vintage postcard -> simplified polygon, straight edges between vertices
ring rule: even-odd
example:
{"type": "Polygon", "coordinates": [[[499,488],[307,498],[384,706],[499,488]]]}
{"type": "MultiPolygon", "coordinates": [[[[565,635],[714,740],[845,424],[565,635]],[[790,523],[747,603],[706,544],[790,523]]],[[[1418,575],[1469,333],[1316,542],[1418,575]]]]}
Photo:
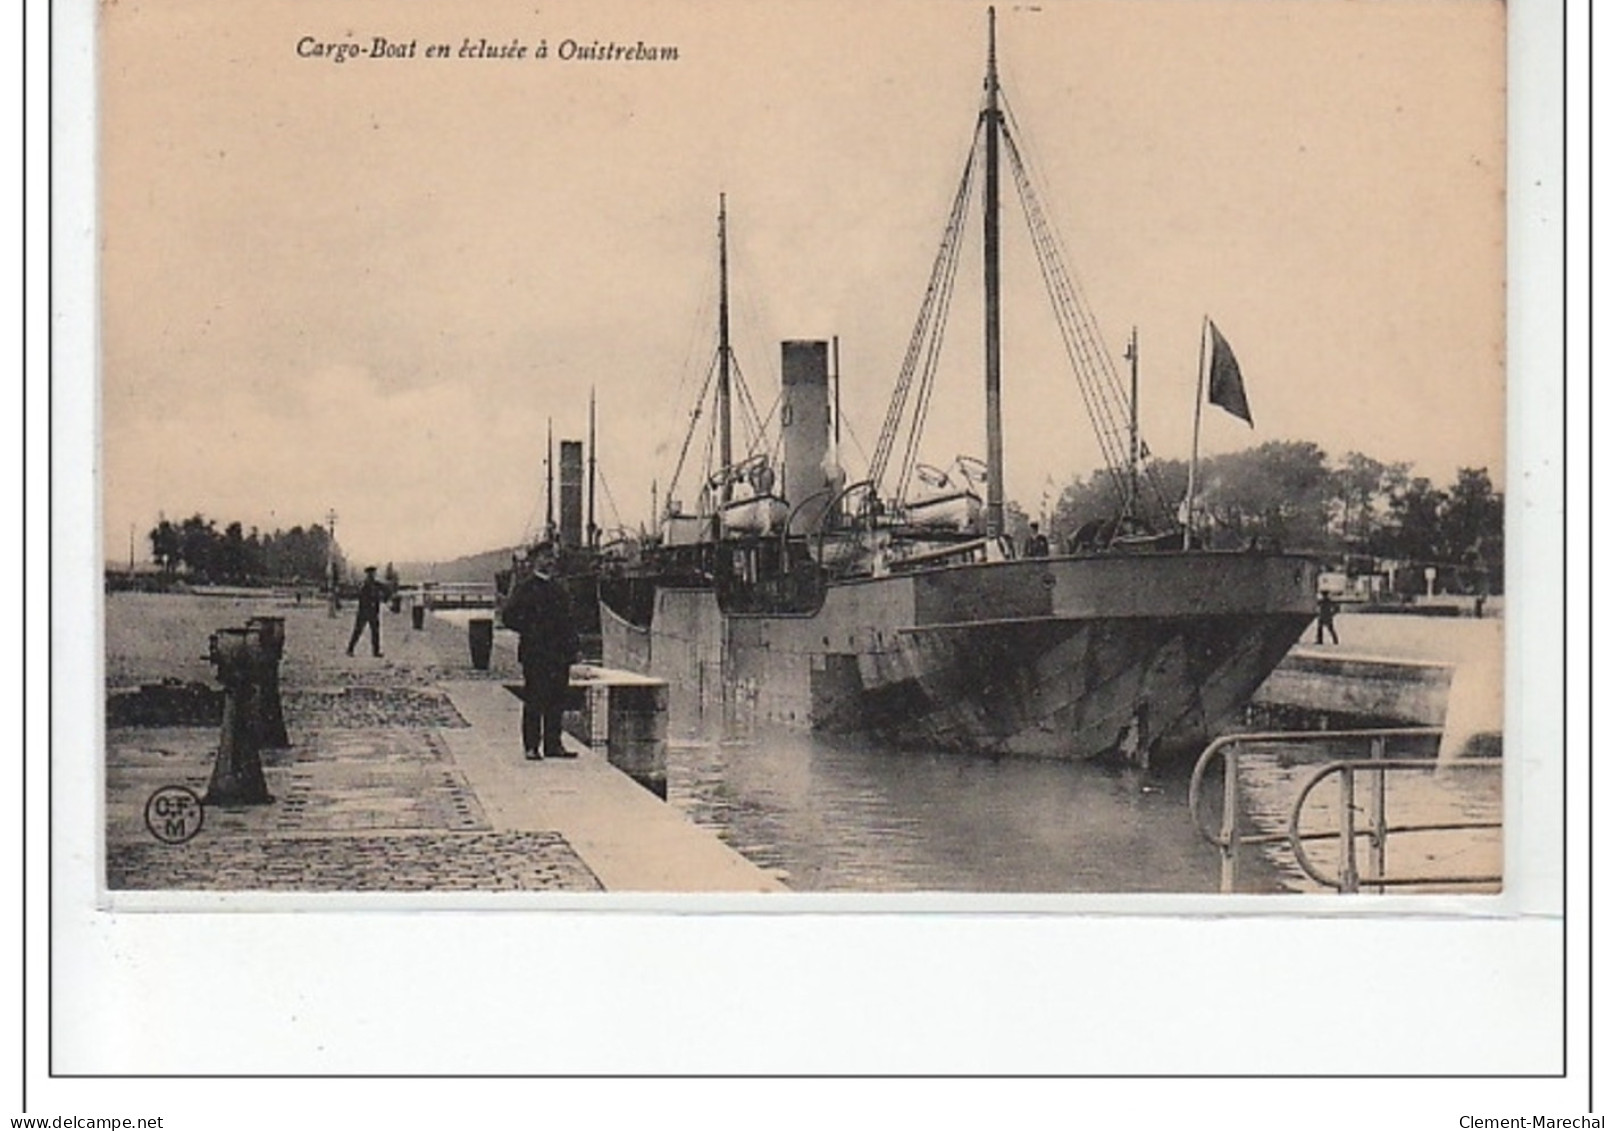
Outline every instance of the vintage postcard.
{"type": "Polygon", "coordinates": [[[718,20],[673,6],[261,6],[248,13],[170,0],[100,10],[102,544],[105,558],[105,889],[166,892],[1495,893],[1504,886],[1505,14],[1497,3],[733,6],[718,20]]]}

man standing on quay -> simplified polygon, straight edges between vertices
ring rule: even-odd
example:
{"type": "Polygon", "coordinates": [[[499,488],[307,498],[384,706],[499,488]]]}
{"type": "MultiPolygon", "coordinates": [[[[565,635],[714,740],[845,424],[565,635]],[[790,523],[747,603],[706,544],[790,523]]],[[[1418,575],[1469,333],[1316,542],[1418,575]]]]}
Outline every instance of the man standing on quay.
{"type": "Polygon", "coordinates": [[[503,624],[520,635],[518,657],[524,673],[524,703],[521,728],[525,757],[530,760],[573,757],[562,744],[561,727],[571,665],[579,659],[579,643],[564,590],[549,577],[547,556],[535,552],[531,572],[514,586],[503,608],[503,624]]]}
{"type": "Polygon", "coordinates": [[[378,658],[382,656],[379,637],[379,615],[381,606],[386,595],[384,586],[376,579],[376,567],[368,566],[365,570],[365,579],[358,591],[356,620],[346,649],[347,655],[352,656],[365,626],[369,625],[373,656],[378,658]]]}
{"type": "Polygon", "coordinates": [[[1333,643],[1339,645],[1339,639],[1335,628],[1334,621],[1338,607],[1329,593],[1320,594],[1318,603],[1316,641],[1316,645],[1323,645],[1325,632],[1327,632],[1333,643]]]}

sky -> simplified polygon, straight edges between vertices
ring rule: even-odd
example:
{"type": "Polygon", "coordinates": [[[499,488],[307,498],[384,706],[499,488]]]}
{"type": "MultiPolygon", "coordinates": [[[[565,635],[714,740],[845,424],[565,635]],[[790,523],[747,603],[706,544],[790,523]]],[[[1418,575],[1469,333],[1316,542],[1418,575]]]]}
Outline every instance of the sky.
{"type": "MultiPolygon", "coordinates": [[[[117,561],[159,518],[202,514],[267,530],[337,518],[338,540],[353,563],[441,559],[518,542],[542,520],[545,434],[583,439],[591,388],[597,395],[601,525],[638,525],[666,485],[714,345],[718,194],[728,198],[735,351],[760,408],[775,402],[780,339],[838,337],[851,472],[875,443],[974,128],[985,61],[986,5],[952,0],[412,4],[126,0],[100,6],[101,505],[104,554],[117,561]],[[630,63],[560,59],[564,41],[677,46],[677,61],[630,63]],[[416,44],[414,59],[314,56],[309,44],[374,43],[416,44]],[[465,39],[526,45],[525,59],[454,58],[465,39]]],[[[1256,427],[1209,410],[1201,447],[1212,454],[1270,440],[1312,440],[1336,457],[1357,449],[1448,483],[1461,465],[1504,470],[1504,17],[1498,0],[1048,0],[998,8],[1000,75],[1051,216],[1116,362],[1133,325],[1141,337],[1141,428],[1158,456],[1189,454],[1201,318],[1212,316],[1239,356],[1256,427]]],[[[1100,453],[1064,365],[1020,221],[1006,197],[1004,409],[1007,495],[1034,512],[1047,485],[1096,468],[1100,453]]],[[[978,252],[967,252],[922,461],[982,453],[978,252]]]]}

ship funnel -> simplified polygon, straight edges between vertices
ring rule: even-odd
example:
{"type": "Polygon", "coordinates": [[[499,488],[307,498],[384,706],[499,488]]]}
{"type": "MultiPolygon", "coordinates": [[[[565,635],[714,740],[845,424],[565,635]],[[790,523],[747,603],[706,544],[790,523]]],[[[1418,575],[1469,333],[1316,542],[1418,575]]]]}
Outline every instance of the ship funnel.
{"type": "Polygon", "coordinates": [[[824,341],[786,341],[782,343],[782,382],[781,427],[784,456],[784,495],[795,511],[790,534],[805,534],[816,530],[832,494],[826,489],[832,484],[826,470],[830,431],[828,343],[824,341]]]}
{"type": "Polygon", "coordinates": [[[584,473],[583,446],[581,441],[564,441],[560,443],[559,479],[560,495],[560,512],[559,541],[563,547],[576,548],[582,545],[583,522],[583,495],[584,473]]]}

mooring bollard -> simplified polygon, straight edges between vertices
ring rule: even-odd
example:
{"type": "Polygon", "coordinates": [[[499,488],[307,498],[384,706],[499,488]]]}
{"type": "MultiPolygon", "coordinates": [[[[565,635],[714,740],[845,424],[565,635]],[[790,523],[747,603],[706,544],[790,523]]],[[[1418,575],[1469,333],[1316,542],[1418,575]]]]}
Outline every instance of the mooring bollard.
{"type": "Polygon", "coordinates": [[[225,692],[220,742],[204,803],[210,805],[251,805],[271,802],[260,759],[260,730],[255,701],[256,676],[263,664],[258,628],[224,628],[210,636],[208,657],[225,692]]]}
{"type": "Polygon", "coordinates": [[[471,662],[474,669],[480,671],[488,670],[490,662],[494,636],[494,621],[490,618],[472,618],[468,625],[471,662]]]}
{"type": "Polygon", "coordinates": [[[274,616],[255,616],[248,619],[249,628],[256,629],[258,641],[258,665],[254,674],[254,712],[258,724],[261,746],[269,748],[284,748],[290,746],[280,694],[279,668],[285,649],[285,618],[274,616]]]}

